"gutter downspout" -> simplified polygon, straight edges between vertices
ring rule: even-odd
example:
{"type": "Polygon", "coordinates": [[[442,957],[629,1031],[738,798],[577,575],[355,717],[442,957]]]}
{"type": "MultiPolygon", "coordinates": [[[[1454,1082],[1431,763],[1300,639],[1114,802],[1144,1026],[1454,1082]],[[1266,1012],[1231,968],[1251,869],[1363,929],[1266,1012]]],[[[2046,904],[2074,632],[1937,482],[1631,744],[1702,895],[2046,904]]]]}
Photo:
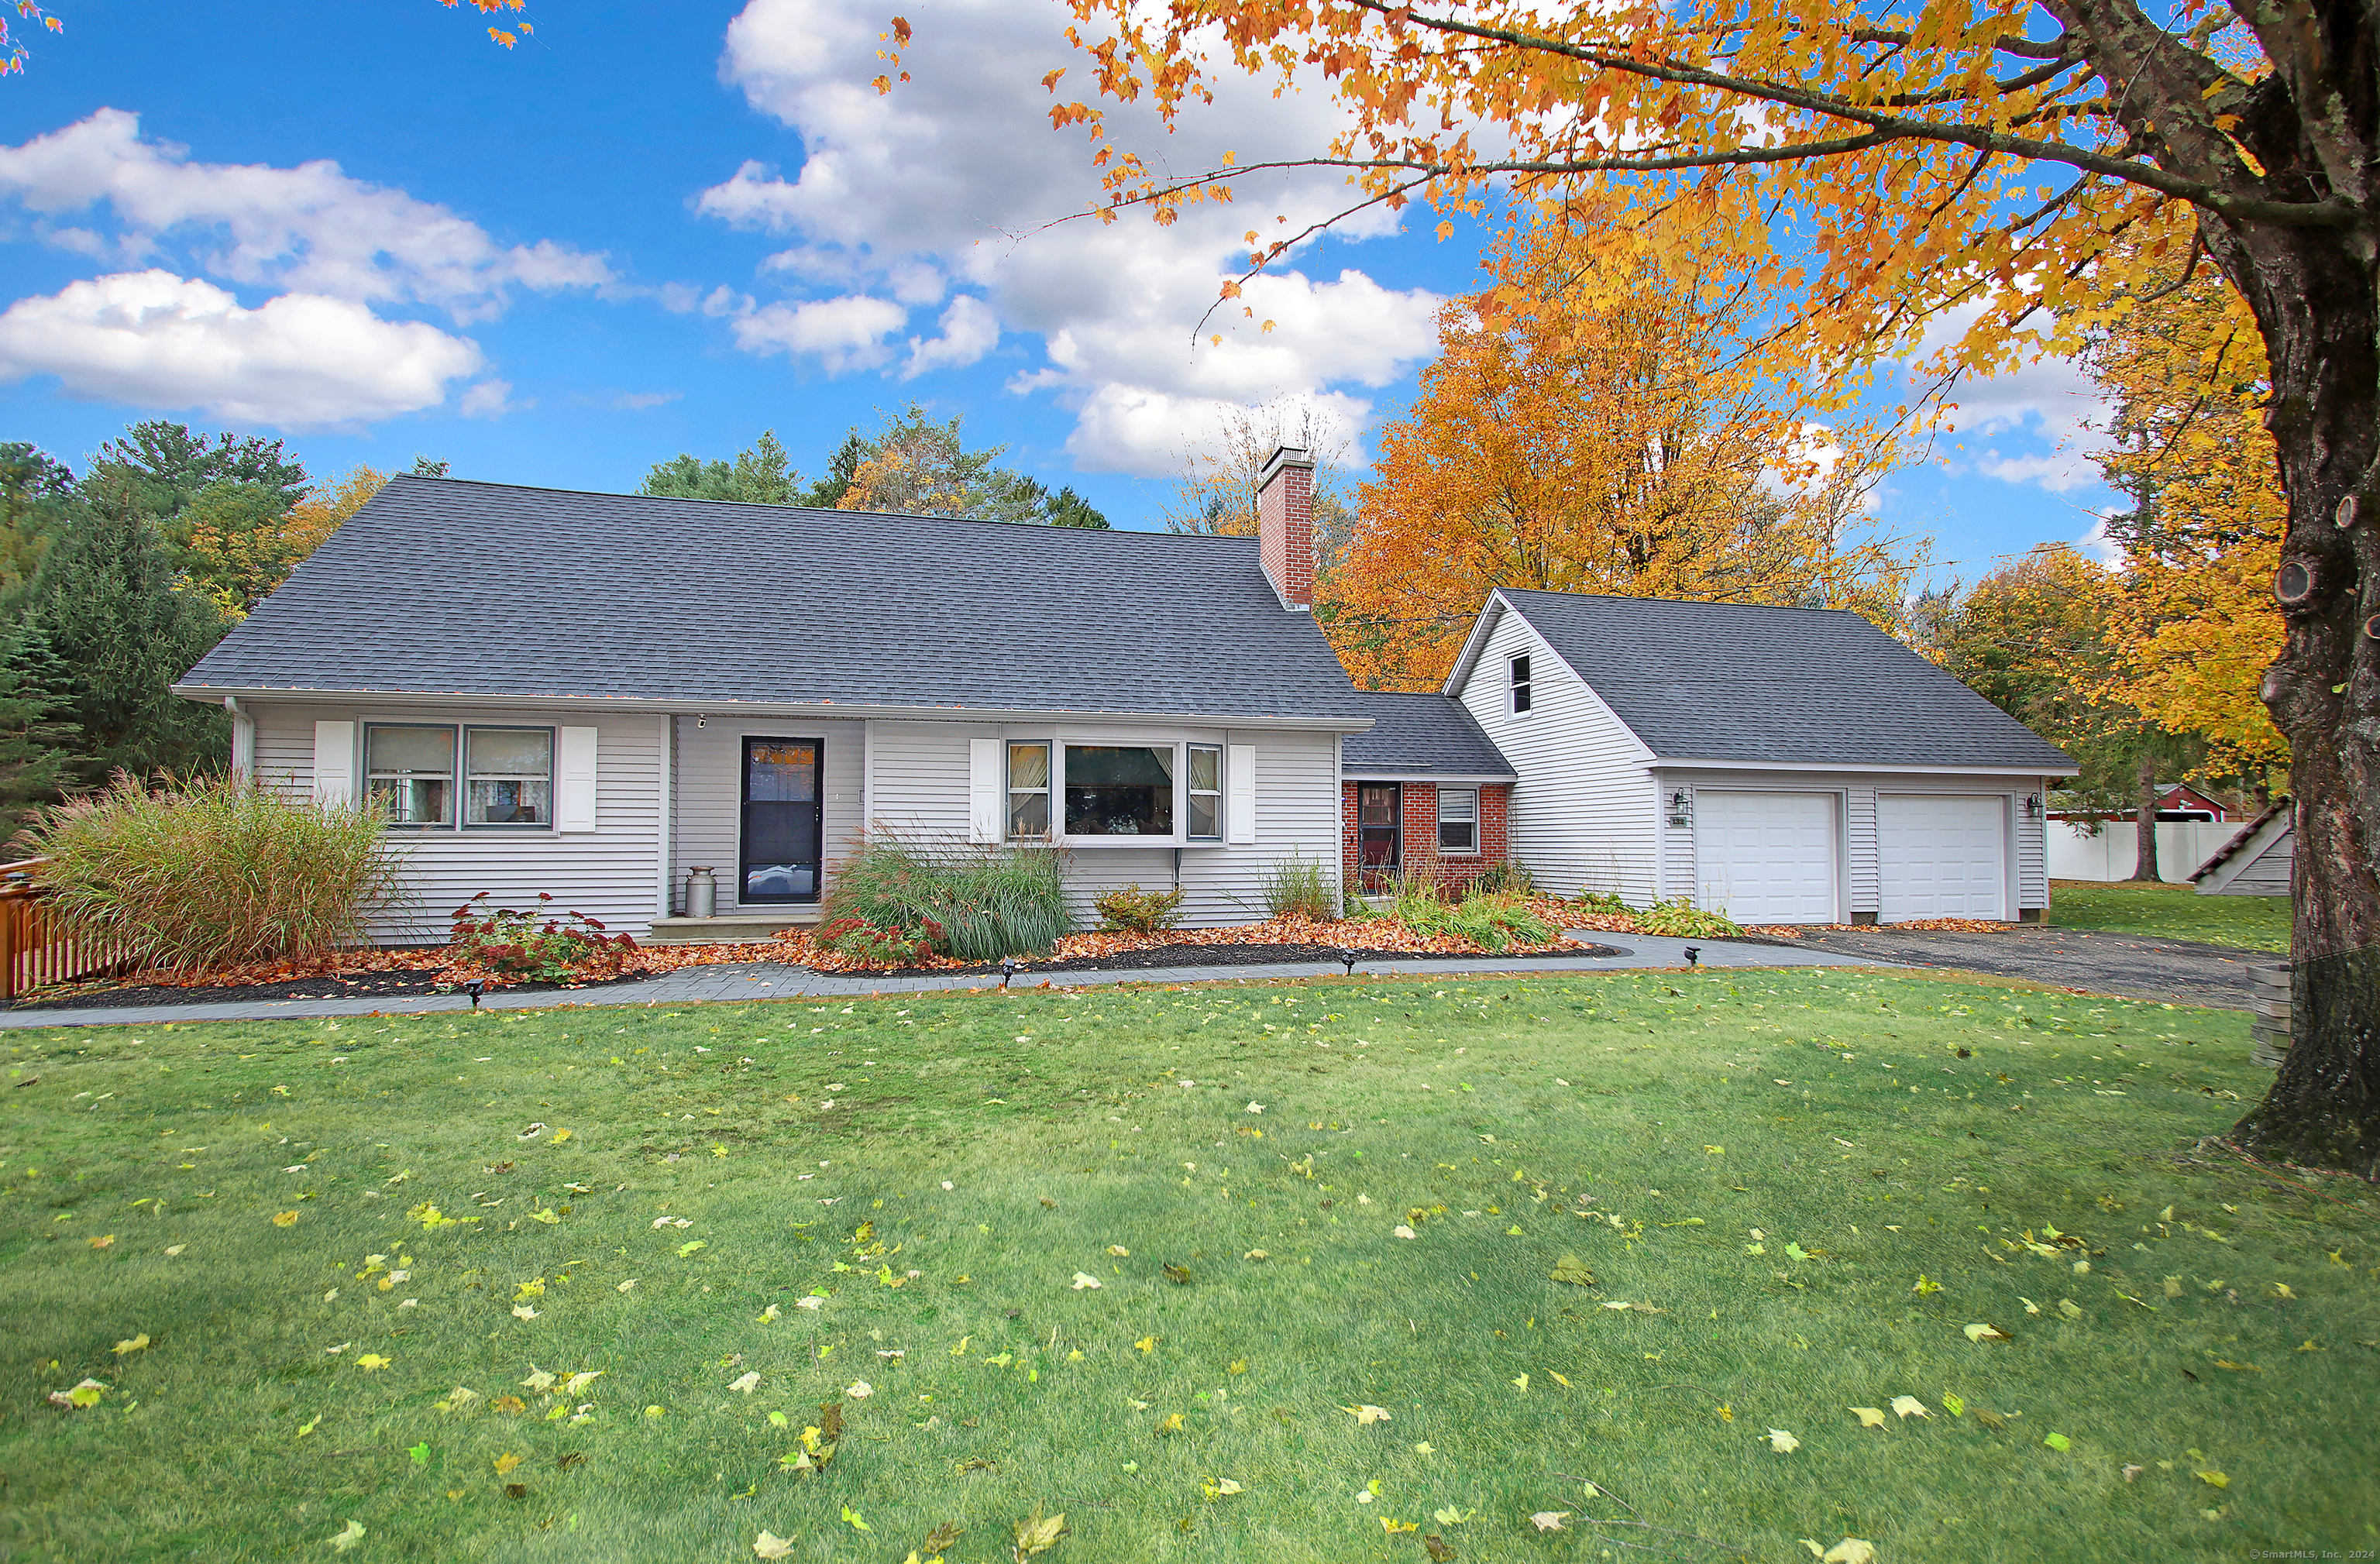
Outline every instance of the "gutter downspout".
{"type": "Polygon", "coordinates": [[[232,718],[232,745],[231,764],[234,773],[253,778],[255,770],[255,723],[253,718],[242,709],[237,697],[225,695],[222,703],[232,718]]]}
{"type": "Polygon", "coordinates": [[[660,756],[657,918],[667,918],[673,911],[674,785],[676,760],[675,737],[677,717],[674,714],[662,715],[662,740],[660,756]]]}

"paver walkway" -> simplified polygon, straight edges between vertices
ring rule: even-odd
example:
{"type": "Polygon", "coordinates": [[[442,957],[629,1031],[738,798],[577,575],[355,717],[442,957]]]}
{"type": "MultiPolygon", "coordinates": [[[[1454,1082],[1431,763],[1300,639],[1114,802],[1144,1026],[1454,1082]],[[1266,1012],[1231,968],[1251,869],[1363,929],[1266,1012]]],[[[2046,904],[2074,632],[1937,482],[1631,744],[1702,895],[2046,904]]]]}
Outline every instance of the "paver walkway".
{"type": "Polygon", "coordinates": [[[1815,930],[1796,940],[1779,943],[1850,964],[1870,962],[1981,972],[2135,999],[2227,1009],[2249,1009],[2254,971],[2287,960],[2280,954],[2120,932],[2077,930],[2050,926],[2020,926],[1985,932],[1894,929],[1815,930]]]}
{"type": "MultiPolygon", "coordinates": [[[[584,989],[524,993],[491,992],[481,1002],[489,1009],[534,1009],[570,1005],[663,1005],[868,995],[986,988],[999,983],[979,974],[896,977],[820,974],[783,964],[752,963],[692,967],[648,979],[584,989]]],[[[1603,957],[1480,957],[1358,959],[1354,969],[1362,976],[1494,976],[1673,968],[1686,966],[1685,949],[1694,947],[1704,966],[1803,967],[1892,964],[1775,946],[1614,934],[1580,934],[1575,941],[1608,945],[1622,953],[1603,957]]],[[[352,1016],[374,1013],[407,1014],[468,1010],[467,995],[341,998],[0,1012],[0,1029],[352,1016]]],[[[1102,984],[1274,980],[1342,975],[1342,964],[1310,963],[1021,974],[1011,986],[1064,988],[1102,984]]]]}

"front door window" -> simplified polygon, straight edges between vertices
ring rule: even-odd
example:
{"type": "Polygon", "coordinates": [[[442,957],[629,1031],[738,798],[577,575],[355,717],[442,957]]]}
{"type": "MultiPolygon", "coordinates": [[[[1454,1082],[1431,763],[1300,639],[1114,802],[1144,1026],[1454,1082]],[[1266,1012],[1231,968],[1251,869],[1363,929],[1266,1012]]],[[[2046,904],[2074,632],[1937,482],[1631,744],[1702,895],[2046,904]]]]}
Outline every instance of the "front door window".
{"type": "Polygon", "coordinates": [[[1359,785],[1358,818],[1360,850],[1360,882],[1365,890],[1377,891],[1387,887],[1400,866],[1400,788],[1396,785],[1359,785]]]}
{"type": "Polygon", "coordinates": [[[821,874],[822,826],[819,787],[821,746],[817,740],[745,739],[742,792],[741,901],[747,903],[818,901],[821,874]]]}

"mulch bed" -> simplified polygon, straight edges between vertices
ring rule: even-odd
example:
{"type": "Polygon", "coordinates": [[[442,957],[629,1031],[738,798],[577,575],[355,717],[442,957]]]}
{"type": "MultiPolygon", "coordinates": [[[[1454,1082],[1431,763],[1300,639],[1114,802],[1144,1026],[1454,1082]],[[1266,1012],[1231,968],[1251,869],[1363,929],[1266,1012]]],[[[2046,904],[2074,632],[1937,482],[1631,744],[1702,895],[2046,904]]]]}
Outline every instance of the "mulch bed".
{"type": "MultiPolygon", "coordinates": [[[[166,1007],[217,1003],[354,998],[418,998],[462,992],[459,986],[432,971],[399,969],[245,984],[213,985],[141,983],[113,987],[94,984],[41,989],[35,997],[18,999],[2,1007],[12,1012],[99,1008],[166,1007]]],[[[506,986],[505,991],[526,992],[575,991],[638,979],[649,975],[631,973],[572,984],[520,983],[506,986]]]]}
{"type": "MultiPolygon", "coordinates": [[[[1280,964],[1342,964],[1343,946],[1309,943],[1274,942],[1194,943],[1181,941],[1122,949],[1108,953],[1017,964],[1017,976],[1073,972],[1160,970],[1180,967],[1252,966],[1280,964]]],[[[846,970],[829,975],[842,976],[1000,976],[998,964],[846,970]]],[[[1358,961],[1427,959],[1499,958],[1499,953],[1367,948],[1354,950],[1358,961]]],[[[1567,944],[1558,949],[1524,949],[1501,954],[1532,959],[1613,957],[1626,953],[1602,945],[1567,944]]]]}

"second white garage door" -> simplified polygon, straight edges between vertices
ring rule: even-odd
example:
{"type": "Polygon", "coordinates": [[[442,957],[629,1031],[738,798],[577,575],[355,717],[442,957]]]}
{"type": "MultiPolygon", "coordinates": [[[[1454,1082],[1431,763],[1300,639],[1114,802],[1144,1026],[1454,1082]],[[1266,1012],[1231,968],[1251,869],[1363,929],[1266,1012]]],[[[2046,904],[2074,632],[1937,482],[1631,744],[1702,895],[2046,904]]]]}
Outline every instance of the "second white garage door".
{"type": "Polygon", "coordinates": [[[1837,921],[1836,795],[1826,794],[1699,791],[1694,797],[1697,904],[1724,912],[1739,923],[1828,923],[1837,921]]]}
{"type": "Polygon", "coordinates": [[[2006,918],[2005,799],[1989,795],[1880,794],[1878,800],[1878,845],[1880,878],[1880,922],[1888,923],[1932,917],[2006,918]]]}

